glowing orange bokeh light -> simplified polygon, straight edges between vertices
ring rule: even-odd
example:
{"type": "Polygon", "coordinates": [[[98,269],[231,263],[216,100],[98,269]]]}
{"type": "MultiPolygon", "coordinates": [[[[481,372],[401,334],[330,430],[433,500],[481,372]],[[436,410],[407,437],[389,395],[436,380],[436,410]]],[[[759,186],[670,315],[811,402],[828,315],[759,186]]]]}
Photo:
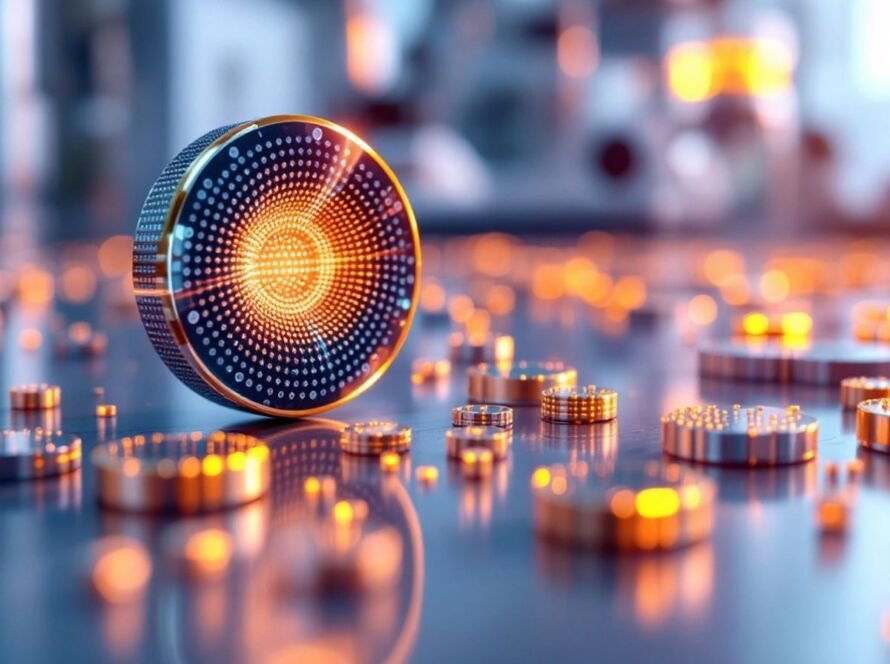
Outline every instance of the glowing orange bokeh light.
{"type": "Polygon", "coordinates": [[[591,75],[597,68],[599,61],[599,48],[596,34],[588,26],[576,25],[567,28],[559,35],[557,43],[557,57],[560,68],[565,75],[574,78],[584,78],[591,75]]]}
{"type": "Polygon", "coordinates": [[[759,97],[772,95],[789,89],[793,81],[794,62],[792,53],[787,45],[775,40],[730,36],[719,36],[707,41],[685,42],[672,47],[668,52],[665,60],[668,88],[677,99],[687,102],[701,102],[720,94],[759,97]]]}

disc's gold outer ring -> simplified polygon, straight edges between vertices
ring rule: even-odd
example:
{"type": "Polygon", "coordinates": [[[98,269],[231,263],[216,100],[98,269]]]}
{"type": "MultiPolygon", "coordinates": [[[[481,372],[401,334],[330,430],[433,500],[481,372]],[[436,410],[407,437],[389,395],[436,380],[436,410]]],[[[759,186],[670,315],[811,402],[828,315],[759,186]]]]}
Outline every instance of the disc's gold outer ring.
{"type": "Polygon", "coordinates": [[[890,380],[884,377],[862,377],[846,378],[841,382],[840,397],[842,406],[846,409],[855,410],[860,402],[872,399],[890,398],[890,380]]]}
{"type": "Polygon", "coordinates": [[[186,384],[221,404],[276,417],[302,417],[324,412],[350,401],[369,389],[386,371],[395,359],[405,342],[416,312],[420,286],[421,264],[420,238],[415,216],[406,192],[390,167],[367,143],[348,129],[322,118],[304,115],[277,115],[233,125],[208,145],[193,160],[178,183],[164,221],[154,263],[154,287],[150,289],[134,287],[135,296],[158,298],[178,351],[188,364],[214,392],[209,393],[187,379],[186,384]],[[170,267],[173,235],[180,213],[193,185],[204,167],[234,140],[244,134],[263,127],[286,122],[314,124],[328,129],[349,139],[370,156],[390,180],[399,196],[409,221],[414,244],[415,276],[410,307],[400,334],[388,355],[369,377],[352,391],[338,400],[314,408],[294,410],[274,408],[247,399],[228,387],[214,375],[194,352],[187,340],[184,328],[178,316],[172,287],[170,267]]]}
{"type": "Polygon", "coordinates": [[[101,444],[92,451],[91,460],[97,472],[97,491],[100,502],[107,506],[127,511],[142,512],[174,512],[190,514],[227,509],[253,501],[267,492],[271,481],[271,464],[269,447],[255,438],[236,467],[230,462],[231,454],[219,455],[222,463],[220,468],[211,470],[199,457],[192,456],[177,460],[126,456],[111,453],[109,447],[112,443],[101,444]]]}
{"type": "Polygon", "coordinates": [[[870,399],[858,404],[856,414],[856,437],[858,442],[862,447],[890,454],[890,399],[870,399]]]}

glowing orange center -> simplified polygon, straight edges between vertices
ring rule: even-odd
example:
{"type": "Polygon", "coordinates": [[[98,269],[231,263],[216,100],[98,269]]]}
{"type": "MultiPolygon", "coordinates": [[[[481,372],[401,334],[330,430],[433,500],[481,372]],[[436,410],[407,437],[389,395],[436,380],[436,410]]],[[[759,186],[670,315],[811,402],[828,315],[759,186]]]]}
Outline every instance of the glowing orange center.
{"type": "Polygon", "coordinates": [[[328,239],[314,224],[274,217],[267,223],[261,223],[245,241],[242,267],[254,300],[286,315],[300,315],[310,310],[326,296],[333,282],[335,270],[335,258],[328,239]]]}

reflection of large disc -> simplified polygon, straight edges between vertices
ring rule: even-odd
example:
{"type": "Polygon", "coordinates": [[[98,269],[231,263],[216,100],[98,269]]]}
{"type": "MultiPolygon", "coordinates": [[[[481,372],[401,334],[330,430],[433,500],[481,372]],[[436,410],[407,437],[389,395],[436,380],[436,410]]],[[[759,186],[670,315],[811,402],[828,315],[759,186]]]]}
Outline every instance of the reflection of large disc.
{"type": "MultiPolygon", "coordinates": [[[[399,602],[398,615],[391,638],[382,639],[378,629],[374,634],[374,643],[366,643],[367,633],[349,633],[344,624],[343,606],[339,604],[335,617],[325,614],[323,603],[311,601],[297,610],[292,601],[281,602],[261,590],[267,585],[256,579],[254,602],[273,610],[272,618],[268,621],[258,614],[248,619],[245,635],[252,631],[251,643],[247,644],[249,659],[255,662],[271,652],[267,648],[277,648],[275,656],[312,649],[326,650],[343,656],[344,641],[360,646],[362,658],[392,662],[404,662],[412,649],[418,632],[424,580],[424,549],[419,519],[405,487],[394,477],[381,475],[377,460],[349,458],[347,465],[341,464],[339,441],[344,424],[333,420],[307,419],[297,423],[263,422],[233,427],[237,431],[254,436],[269,445],[272,457],[272,522],[276,530],[300,523],[303,482],[309,476],[333,475],[338,485],[338,497],[358,498],[368,503],[370,520],[396,529],[402,536],[404,545],[403,572],[395,592],[399,602]],[[306,625],[306,605],[313,614],[312,622],[319,629],[303,635],[289,630],[295,625],[306,625]],[[286,644],[276,643],[276,639],[289,638],[286,644]],[[353,464],[363,464],[360,473],[353,464]],[[377,650],[371,655],[366,650],[377,650]]],[[[363,610],[374,610],[368,603],[381,599],[356,597],[347,604],[349,611],[360,615],[363,610]]]]}
{"type": "Polygon", "coordinates": [[[163,172],[148,195],[139,218],[134,241],[134,281],[140,313],[151,340],[164,362],[185,384],[218,403],[268,415],[302,416],[327,410],[358,395],[384,373],[405,340],[415,310],[420,258],[419,238],[413,213],[405,194],[391,170],[367,144],[347,130],[325,120],[301,116],[276,116],[213,130],[184,149],[163,172]]]}

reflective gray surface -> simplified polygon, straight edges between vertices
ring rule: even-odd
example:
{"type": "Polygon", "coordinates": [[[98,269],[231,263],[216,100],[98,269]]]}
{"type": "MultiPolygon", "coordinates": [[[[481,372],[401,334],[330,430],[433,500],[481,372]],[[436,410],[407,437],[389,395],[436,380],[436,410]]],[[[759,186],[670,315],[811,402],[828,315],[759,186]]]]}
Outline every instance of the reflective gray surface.
{"type": "Polygon", "coordinates": [[[19,352],[12,334],[4,338],[4,386],[37,378],[61,384],[63,427],[83,436],[86,451],[99,440],[92,387],[105,386],[105,401],[117,404],[116,434],[236,427],[264,437],[273,448],[273,491],[266,499],[210,520],[231,530],[243,552],[227,578],[207,585],[188,584],[164,565],[159,553],[162,532],[171,519],[117,513],[96,506],[91,467],[59,479],[0,485],[0,635],[4,662],[108,662],[272,661],[289,653],[305,662],[324,652],[345,659],[382,660],[406,656],[412,661],[581,661],[860,662],[885,661],[890,647],[881,638],[882,618],[890,607],[890,525],[890,459],[859,451],[866,465],[847,537],[821,538],[812,517],[826,463],[858,456],[850,421],[843,418],[835,387],[735,384],[698,378],[694,349],[678,341],[670,320],[657,318],[618,337],[601,336],[585,326],[511,319],[519,358],[563,360],[578,367],[580,380],[619,390],[619,420],[597,428],[545,425],[535,409],[517,409],[511,455],[487,485],[465,484],[446,462],[444,432],[450,424],[451,408],[466,400],[466,379],[459,368],[443,386],[411,386],[410,361],[421,355],[444,355],[446,330],[420,318],[393,369],[365,396],[328,415],[339,422],[375,418],[394,419],[414,427],[411,471],[401,473],[397,489],[383,487],[375,462],[339,458],[332,421],[279,422],[257,419],[208,403],[179,384],[154,355],[136,320],[106,320],[110,343],[106,356],[92,361],[51,359],[47,345],[35,356],[19,352]],[[658,422],[667,409],[700,399],[722,403],[797,404],[820,421],[819,459],[807,465],[761,470],[706,468],[720,488],[715,530],[710,541],[666,555],[575,554],[537,541],[532,532],[529,476],[537,465],[585,457],[608,463],[661,457],[658,422]],[[321,472],[337,474],[347,492],[365,498],[375,514],[397,526],[406,541],[406,564],[398,587],[382,598],[279,597],[269,579],[265,553],[270,535],[287,522],[304,475],[321,472]],[[125,533],[143,539],[155,554],[155,573],[145,600],[128,606],[104,606],[90,596],[84,581],[86,544],[99,535],[125,533]],[[427,489],[415,482],[413,469],[431,463],[440,469],[438,485],[427,489]]]}

